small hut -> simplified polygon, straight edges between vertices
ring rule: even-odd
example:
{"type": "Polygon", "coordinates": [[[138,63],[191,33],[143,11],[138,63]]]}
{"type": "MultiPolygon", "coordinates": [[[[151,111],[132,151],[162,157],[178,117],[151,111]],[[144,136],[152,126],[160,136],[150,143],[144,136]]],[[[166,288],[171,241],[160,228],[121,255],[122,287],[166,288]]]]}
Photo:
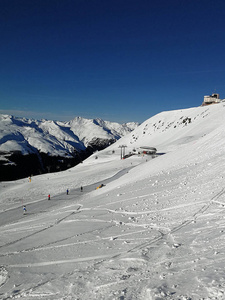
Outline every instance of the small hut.
{"type": "Polygon", "coordinates": [[[151,155],[155,155],[157,150],[156,148],[147,146],[142,146],[144,147],[140,147],[141,151],[142,154],[151,155]]]}

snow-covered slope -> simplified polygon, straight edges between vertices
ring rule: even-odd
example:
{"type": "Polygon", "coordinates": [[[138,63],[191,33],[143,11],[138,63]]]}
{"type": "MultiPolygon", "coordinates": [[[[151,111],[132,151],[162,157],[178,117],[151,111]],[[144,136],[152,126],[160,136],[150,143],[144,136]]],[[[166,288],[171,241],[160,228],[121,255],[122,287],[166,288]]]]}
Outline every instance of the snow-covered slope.
{"type": "Polygon", "coordinates": [[[132,151],[133,148],[138,149],[141,147],[156,147],[158,152],[167,152],[175,150],[184,144],[194,143],[196,141],[200,139],[205,135],[211,132],[224,124],[225,116],[225,103],[219,103],[221,104],[202,107],[199,107],[181,110],[163,112],[156,115],[142,123],[142,124],[131,133],[120,139],[119,144],[122,145],[126,145],[128,151],[132,151]]]}
{"type": "Polygon", "coordinates": [[[30,183],[27,179],[0,183],[0,199],[1,203],[0,224],[0,298],[5,299],[19,298],[24,299],[51,299],[142,300],[203,300],[225,300],[225,236],[224,232],[225,194],[225,128],[224,121],[225,107],[222,103],[217,105],[162,113],[148,120],[133,132],[107,148],[98,152],[98,159],[93,155],[75,167],[63,172],[34,176],[30,183]],[[122,143],[127,145],[127,151],[144,146],[154,146],[163,154],[152,160],[150,156],[135,155],[121,161],[119,147],[122,143]],[[23,216],[22,205],[27,205],[27,215],[23,216]],[[95,189],[100,183],[105,184],[101,189],[95,189]],[[47,200],[47,193],[51,193],[51,201],[47,200]],[[191,117],[191,121],[181,121],[191,117]],[[65,193],[69,187],[69,196],[65,193]],[[83,192],[79,191],[82,184],[83,192]]]}
{"type": "Polygon", "coordinates": [[[64,156],[68,156],[76,150],[84,150],[94,138],[107,139],[118,139],[123,136],[139,125],[136,123],[121,124],[104,121],[100,119],[92,120],[78,117],[69,122],[64,122],[44,120],[39,121],[22,118],[19,118],[7,115],[0,115],[0,152],[9,152],[18,151],[24,154],[33,153],[38,151],[52,155],[64,156]]]}

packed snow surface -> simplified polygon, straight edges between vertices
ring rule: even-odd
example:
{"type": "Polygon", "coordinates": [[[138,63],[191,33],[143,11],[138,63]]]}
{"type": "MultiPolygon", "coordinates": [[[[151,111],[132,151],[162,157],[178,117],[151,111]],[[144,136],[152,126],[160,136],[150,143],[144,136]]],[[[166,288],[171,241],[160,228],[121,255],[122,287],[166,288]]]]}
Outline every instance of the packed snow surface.
{"type": "Polygon", "coordinates": [[[1,203],[0,224],[0,299],[7,299],[110,299],[190,299],[225,299],[225,129],[224,121],[225,107],[223,103],[216,105],[161,113],[146,121],[131,133],[106,149],[91,156],[81,164],[64,172],[43,175],[32,177],[31,182],[27,179],[0,183],[0,199],[1,203]],[[139,154],[120,160],[121,144],[126,145],[126,154],[135,149],[137,154],[143,146],[156,147],[159,155],[153,160],[150,156],[139,154]],[[27,211],[24,216],[22,205],[26,205],[27,211]],[[46,199],[50,192],[51,200],[46,199]]]}

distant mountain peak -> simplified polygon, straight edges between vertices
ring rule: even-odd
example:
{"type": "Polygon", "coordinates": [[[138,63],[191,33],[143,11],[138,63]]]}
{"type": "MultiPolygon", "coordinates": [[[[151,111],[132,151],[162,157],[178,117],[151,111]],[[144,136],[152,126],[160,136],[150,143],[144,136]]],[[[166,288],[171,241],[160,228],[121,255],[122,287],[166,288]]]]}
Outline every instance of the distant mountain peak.
{"type": "Polygon", "coordinates": [[[131,123],[127,125],[122,125],[118,123],[106,121],[99,118],[97,119],[87,119],[80,117],[76,117],[72,120],[68,122],[64,122],[49,120],[36,120],[16,117],[8,115],[0,115],[0,166],[10,164],[11,162],[15,163],[12,158],[12,155],[30,155],[32,154],[37,155],[39,160],[41,160],[41,155],[45,155],[53,157],[69,158],[74,159],[78,156],[87,157],[89,155],[95,150],[102,149],[130,132],[139,125],[136,123],[131,123]]]}

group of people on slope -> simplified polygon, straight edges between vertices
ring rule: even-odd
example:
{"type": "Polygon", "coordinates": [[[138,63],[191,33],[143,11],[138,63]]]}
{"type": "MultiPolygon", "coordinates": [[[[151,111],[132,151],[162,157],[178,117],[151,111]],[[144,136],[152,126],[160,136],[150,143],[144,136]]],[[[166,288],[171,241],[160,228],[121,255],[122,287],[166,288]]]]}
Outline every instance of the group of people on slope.
{"type": "MultiPolygon", "coordinates": [[[[82,192],[83,191],[83,187],[81,185],[80,191],[82,192]]],[[[67,196],[69,193],[69,189],[67,189],[66,192],[67,196]]],[[[48,200],[50,200],[50,193],[48,196],[48,200]]]]}
{"type": "MultiPolygon", "coordinates": [[[[25,215],[27,211],[26,205],[24,205],[23,208],[23,214],[25,215]]],[[[52,199],[51,198],[50,194],[48,194],[48,200],[52,199]]],[[[66,192],[67,196],[69,193],[69,189],[67,189],[66,192]]],[[[83,188],[81,185],[80,190],[82,192],[83,192],[83,188]]]]}

